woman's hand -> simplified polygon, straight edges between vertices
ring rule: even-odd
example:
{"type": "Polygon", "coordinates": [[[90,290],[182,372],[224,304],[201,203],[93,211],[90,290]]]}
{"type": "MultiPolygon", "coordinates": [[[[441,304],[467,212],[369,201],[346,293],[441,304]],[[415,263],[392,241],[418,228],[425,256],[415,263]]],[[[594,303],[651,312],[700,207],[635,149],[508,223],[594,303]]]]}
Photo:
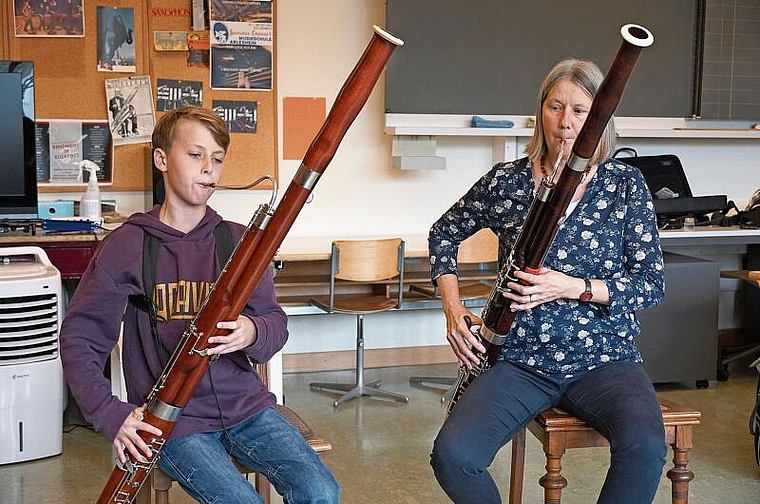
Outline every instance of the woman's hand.
{"type": "Polygon", "coordinates": [[[508,282],[507,286],[510,290],[504,292],[504,296],[513,301],[510,307],[514,310],[528,310],[541,304],[563,298],[572,299],[578,299],[585,287],[584,280],[569,276],[561,272],[542,267],[538,275],[516,270],[515,275],[521,282],[508,282]]]}
{"type": "Polygon", "coordinates": [[[232,352],[243,349],[253,344],[257,338],[257,332],[256,327],[252,320],[244,315],[240,315],[235,321],[226,321],[218,322],[216,327],[220,329],[230,329],[229,333],[225,335],[219,335],[208,338],[209,343],[217,344],[207,350],[207,355],[218,355],[232,352]]]}
{"type": "Polygon", "coordinates": [[[476,325],[482,324],[482,320],[473,314],[462,305],[460,303],[458,307],[455,306],[444,310],[446,316],[447,326],[447,339],[457,357],[459,364],[464,365],[469,369],[481,362],[476,353],[485,353],[485,348],[479,340],[478,336],[474,335],[464,317],[469,317],[471,323],[476,325]]]}
{"type": "Polygon", "coordinates": [[[132,459],[144,462],[153,456],[153,452],[147,443],[139,436],[138,431],[145,431],[158,436],[162,436],[162,431],[156,427],[142,420],[146,406],[144,403],[141,407],[135,409],[131,414],[127,416],[119,429],[113,442],[115,448],[119,459],[123,463],[127,460],[126,452],[128,452],[132,459]]]}

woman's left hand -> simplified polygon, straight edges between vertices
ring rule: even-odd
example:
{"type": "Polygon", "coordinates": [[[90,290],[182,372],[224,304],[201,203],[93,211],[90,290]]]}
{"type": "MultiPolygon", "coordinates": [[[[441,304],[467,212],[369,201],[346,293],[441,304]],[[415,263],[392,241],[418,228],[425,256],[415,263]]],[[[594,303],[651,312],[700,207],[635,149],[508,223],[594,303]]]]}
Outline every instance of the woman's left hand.
{"type": "Polygon", "coordinates": [[[220,329],[230,329],[229,333],[225,335],[219,335],[211,337],[208,341],[216,345],[207,350],[207,355],[224,354],[229,353],[246,348],[254,343],[257,338],[257,334],[256,327],[252,320],[244,315],[240,315],[235,321],[226,321],[218,322],[216,327],[220,329]]]}
{"type": "Polygon", "coordinates": [[[512,300],[511,309],[516,310],[527,310],[547,302],[562,298],[567,298],[576,291],[578,282],[583,283],[583,280],[572,277],[558,271],[543,267],[537,275],[517,270],[514,275],[522,282],[508,282],[507,286],[510,290],[504,292],[504,296],[512,300]]]}

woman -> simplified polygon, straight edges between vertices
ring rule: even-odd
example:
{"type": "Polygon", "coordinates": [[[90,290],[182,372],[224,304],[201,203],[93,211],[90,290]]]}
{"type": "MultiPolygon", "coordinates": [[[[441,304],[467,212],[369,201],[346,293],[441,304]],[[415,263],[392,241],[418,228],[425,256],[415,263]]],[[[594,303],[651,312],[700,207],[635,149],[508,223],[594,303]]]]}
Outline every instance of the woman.
{"type": "MultiPolygon", "coordinates": [[[[663,261],[650,193],[639,171],[609,157],[614,143],[614,126],[611,120],[578,188],[539,275],[517,272],[520,283],[508,283],[507,296],[518,313],[496,364],[473,382],[457,403],[435,440],[430,462],[441,486],[454,503],[501,503],[499,491],[487,470],[500,448],[542,411],[557,405],[579,417],[611,441],[611,464],[598,503],[639,504],[653,501],[665,459],[664,429],[658,401],[634,342],[640,328],[634,311],[658,305],[664,297],[663,261]]],[[[459,302],[455,259],[459,243],[485,226],[499,234],[501,259],[506,258],[526,217],[538,183],[557,162],[561,172],[603,78],[596,64],[569,58],[557,64],[544,79],[537,100],[535,134],[525,149],[528,156],[513,162],[497,164],[432,226],[429,237],[432,276],[441,293],[447,324],[447,338],[461,365],[472,367],[484,349],[467,327],[465,316],[477,323],[483,322],[459,302]]]]}

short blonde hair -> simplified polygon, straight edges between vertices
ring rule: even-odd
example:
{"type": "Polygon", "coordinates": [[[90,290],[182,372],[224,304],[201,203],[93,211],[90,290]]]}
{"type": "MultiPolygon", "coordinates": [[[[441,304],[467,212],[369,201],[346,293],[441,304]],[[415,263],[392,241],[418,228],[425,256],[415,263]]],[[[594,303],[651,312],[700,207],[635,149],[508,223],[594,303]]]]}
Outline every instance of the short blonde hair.
{"type": "Polygon", "coordinates": [[[177,133],[177,124],[183,120],[195,121],[200,123],[206,127],[211,133],[218,145],[222,147],[226,152],[230,143],[230,135],[226,122],[213,111],[200,107],[191,107],[176,108],[163,115],[157,122],[154,128],[152,136],[152,147],[154,150],[159,148],[165,151],[170,149],[177,133]]]}
{"type": "MultiPolygon", "coordinates": [[[[597,65],[590,61],[569,58],[557,63],[551,70],[544,79],[537,97],[535,115],[535,127],[533,137],[527,145],[525,151],[533,164],[538,163],[548,152],[542,121],[542,112],[544,103],[549,94],[558,83],[565,81],[571,82],[581,88],[590,98],[594,98],[602,82],[604,77],[597,65]]],[[[599,144],[590,162],[592,164],[599,164],[612,154],[615,143],[615,136],[614,117],[611,117],[600,139],[599,144]]]]}

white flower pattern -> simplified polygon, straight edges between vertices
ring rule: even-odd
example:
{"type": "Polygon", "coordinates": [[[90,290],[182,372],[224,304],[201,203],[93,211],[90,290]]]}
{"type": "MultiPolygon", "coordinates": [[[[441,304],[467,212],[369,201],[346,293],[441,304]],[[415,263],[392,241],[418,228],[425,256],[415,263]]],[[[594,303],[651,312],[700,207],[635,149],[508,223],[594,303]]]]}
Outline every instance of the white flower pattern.
{"type": "MultiPolygon", "coordinates": [[[[660,304],[664,296],[663,260],[651,196],[641,173],[636,169],[618,160],[610,159],[600,165],[578,206],[564,221],[545,259],[545,266],[578,278],[594,278],[606,281],[610,295],[609,306],[564,299],[541,304],[531,310],[518,312],[500,357],[525,364],[543,373],[569,376],[581,370],[592,369],[612,360],[642,362],[634,338],[640,330],[635,311],[660,304]]],[[[446,273],[457,273],[455,261],[459,243],[482,228],[490,228],[499,235],[501,260],[506,258],[521,229],[534,197],[532,171],[527,157],[513,162],[497,164],[433,225],[428,236],[433,280],[446,273]]]]}

